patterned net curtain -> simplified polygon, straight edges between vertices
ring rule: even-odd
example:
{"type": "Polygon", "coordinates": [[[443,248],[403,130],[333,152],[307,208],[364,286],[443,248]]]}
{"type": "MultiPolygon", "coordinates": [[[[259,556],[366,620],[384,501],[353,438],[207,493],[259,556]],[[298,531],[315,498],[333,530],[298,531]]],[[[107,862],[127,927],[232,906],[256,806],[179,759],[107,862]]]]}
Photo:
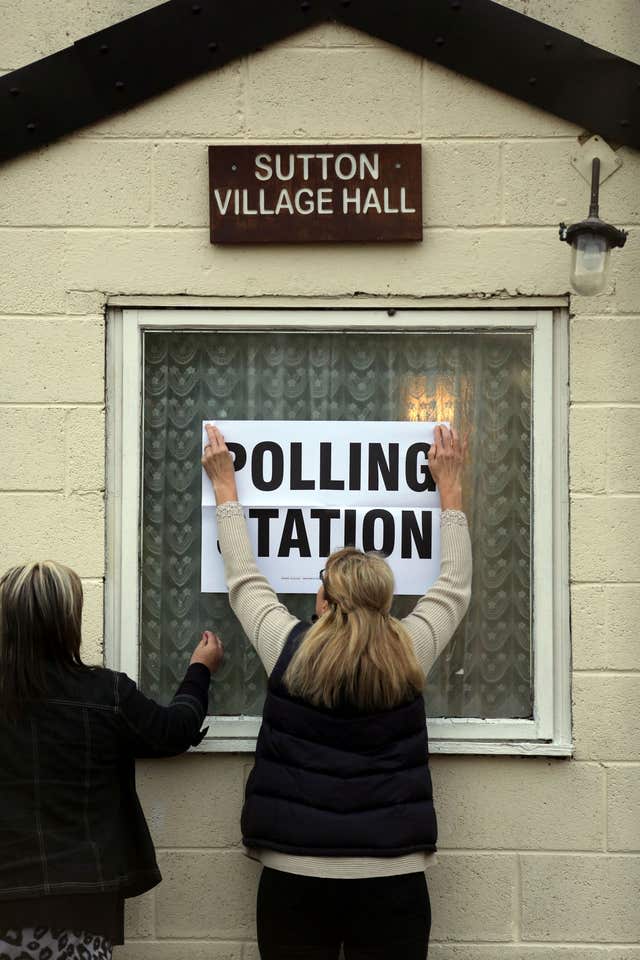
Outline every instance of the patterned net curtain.
{"type": "MultiPolygon", "coordinates": [[[[202,419],[403,420],[450,420],[462,431],[470,429],[470,457],[463,487],[470,524],[475,562],[471,607],[451,643],[430,674],[425,693],[429,716],[530,718],[532,714],[531,653],[531,340],[528,333],[419,333],[185,332],[147,333],[144,354],[144,464],[141,575],[141,684],[146,693],[166,702],[174,692],[202,629],[213,628],[225,639],[226,659],[212,686],[211,713],[219,715],[261,715],[266,683],[263,668],[229,608],[226,594],[200,594],[201,481],[200,450],[202,419]]],[[[301,619],[313,613],[312,596],[282,595],[281,600],[301,619]]],[[[418,598],[403,597],[396,601],[395,614],[403,617],[418,598]]]]}

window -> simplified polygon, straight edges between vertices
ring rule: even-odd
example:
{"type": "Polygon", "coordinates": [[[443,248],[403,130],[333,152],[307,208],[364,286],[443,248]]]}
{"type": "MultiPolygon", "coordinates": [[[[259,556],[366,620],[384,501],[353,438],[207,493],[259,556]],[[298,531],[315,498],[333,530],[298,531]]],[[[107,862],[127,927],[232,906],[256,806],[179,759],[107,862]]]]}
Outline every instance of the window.
{"type": "MultiPolygon", "coordinates": [[[[266,680],[260,663],[230,611],[226,594],[200,594],[200,433],[202,419],[450,420],[471,434],[465,490],[474,554],[474,584],[470,609],[450,645],[429,676],[425,693],[434,750],[457,752],[569,752],[568,697],[566,455],[566,333],[564,319],[546,311],[399,311],[391,318],[387,311],[221,310],[126,310],[114,312],[109,322],[109,567],[107,629],[110,660],[136,678],[146,693],[165,701],[177,686],[201,629],[212,626],[224,637],[227,656],[215,684],[208,748],[249,749],[258,731],[266,680]]],[[[284,596],[283,601],[297,616],[308,617],[314,607],[312,597],[284,596]]],[[[395,602],[398,615],[408,612],[415,600],[403,596],[395,602]]]]}

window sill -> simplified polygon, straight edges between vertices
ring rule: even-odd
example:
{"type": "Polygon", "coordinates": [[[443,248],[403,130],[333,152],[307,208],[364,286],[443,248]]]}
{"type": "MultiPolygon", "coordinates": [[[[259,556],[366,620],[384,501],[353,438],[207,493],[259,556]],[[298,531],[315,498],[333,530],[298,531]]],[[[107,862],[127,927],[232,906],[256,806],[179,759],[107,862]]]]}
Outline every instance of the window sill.
{"type": "MultiPolygon", "coordinates": [[[[471,718],[438,718],[428,719],[429,749],[431,754],[541,756],[572,757],[574,744],[558,735],[546,737],[533,720],[483,720],[471,718]]],[[[215,753],[220,752],[254,753],[261,721],[259,717],[219,717],[211,716],[202,724],[208,728],[208,735],[193,752],[215,753]]]]}
{"type": "MultiPolygon", "coordinates": [[[[573,747],[572,743],[523,741],[483,741],[431,740],[429,748],[431,755],[489,755],[540,756],[570,758],[573,754],[573,747]]],[[[199,746],[191,750],[192,753],[241,753],[254,754],[256,747],[256,738],[226,738],[205,738],[199,746]]]]}

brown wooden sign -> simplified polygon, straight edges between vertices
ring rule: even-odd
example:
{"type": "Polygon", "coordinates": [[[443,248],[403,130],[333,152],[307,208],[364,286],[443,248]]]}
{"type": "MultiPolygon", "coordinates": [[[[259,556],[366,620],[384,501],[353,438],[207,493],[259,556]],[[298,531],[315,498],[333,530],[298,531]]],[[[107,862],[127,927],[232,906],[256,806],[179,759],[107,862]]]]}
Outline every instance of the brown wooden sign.
{"type": "Polygon", "coordinates": [[[211,243],[288,243],[422,241],[422,182],[421,149],[419,144],[297,145],[269,145],[209,146],[211,243]]]}

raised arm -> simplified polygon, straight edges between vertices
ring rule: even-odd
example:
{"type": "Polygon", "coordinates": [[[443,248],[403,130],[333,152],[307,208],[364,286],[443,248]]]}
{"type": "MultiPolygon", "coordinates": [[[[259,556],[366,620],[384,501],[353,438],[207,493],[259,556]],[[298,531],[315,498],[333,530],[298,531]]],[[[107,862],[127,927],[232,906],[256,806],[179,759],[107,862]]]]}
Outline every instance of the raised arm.
{"type": "Polygon", "coordinates": [[[428,591],[418,602],[411,614],[404,618],[403,623],[412,639],[416,656],[426,675],[449,642],[467,610],[470,601],[472,568],[471,547],[466,517],[461,511],[446,509],[441,516],[441,571],[439,577],[428,591]]]}
{"type": "Polygon", "coordinates": [[[462,511],[461,474],[467,443],[461,443],[455,430],[438,426],[435,430],[435,441],[429,452],[429,469],[439,489],[441,504],[441,571],[439,577],[428,592],[420,599],[412,612],[403,622],[412,639],[417,657],[425,673],[429,671],[452,637],[467,609],[470,599],[472,567],[471,547],[466,517],[462,511]]]}
{"type": "Polygon", "coordinates": [[[208,443],[205,448],[202,463],[212,483],[217,505],[218,537],[225,568],[225,575],[229,591],[229,602],[245,633],[257,652],[268,674],[272,672],[291,630],[299,621],[280,602],[269,582],[258,570],[249,538],[242,506],[238,503],[234,466],[223,436],[216,426],[207,425],[208,443]]]}
{"type": "Polygon", "coordinates": [[[132,679],[121,673],[114,674],[115,706],[120,738],[126,751],[137,757],[165,757],[177,755],[198,744],[204,735],[199,731],[207,714],[208,694],[211,674],[217,671],[223,657],[223,645],[217,636],[206,630],[191,658],[187,671],[170,704],[164,707],[140,692],[132,679]]]}

